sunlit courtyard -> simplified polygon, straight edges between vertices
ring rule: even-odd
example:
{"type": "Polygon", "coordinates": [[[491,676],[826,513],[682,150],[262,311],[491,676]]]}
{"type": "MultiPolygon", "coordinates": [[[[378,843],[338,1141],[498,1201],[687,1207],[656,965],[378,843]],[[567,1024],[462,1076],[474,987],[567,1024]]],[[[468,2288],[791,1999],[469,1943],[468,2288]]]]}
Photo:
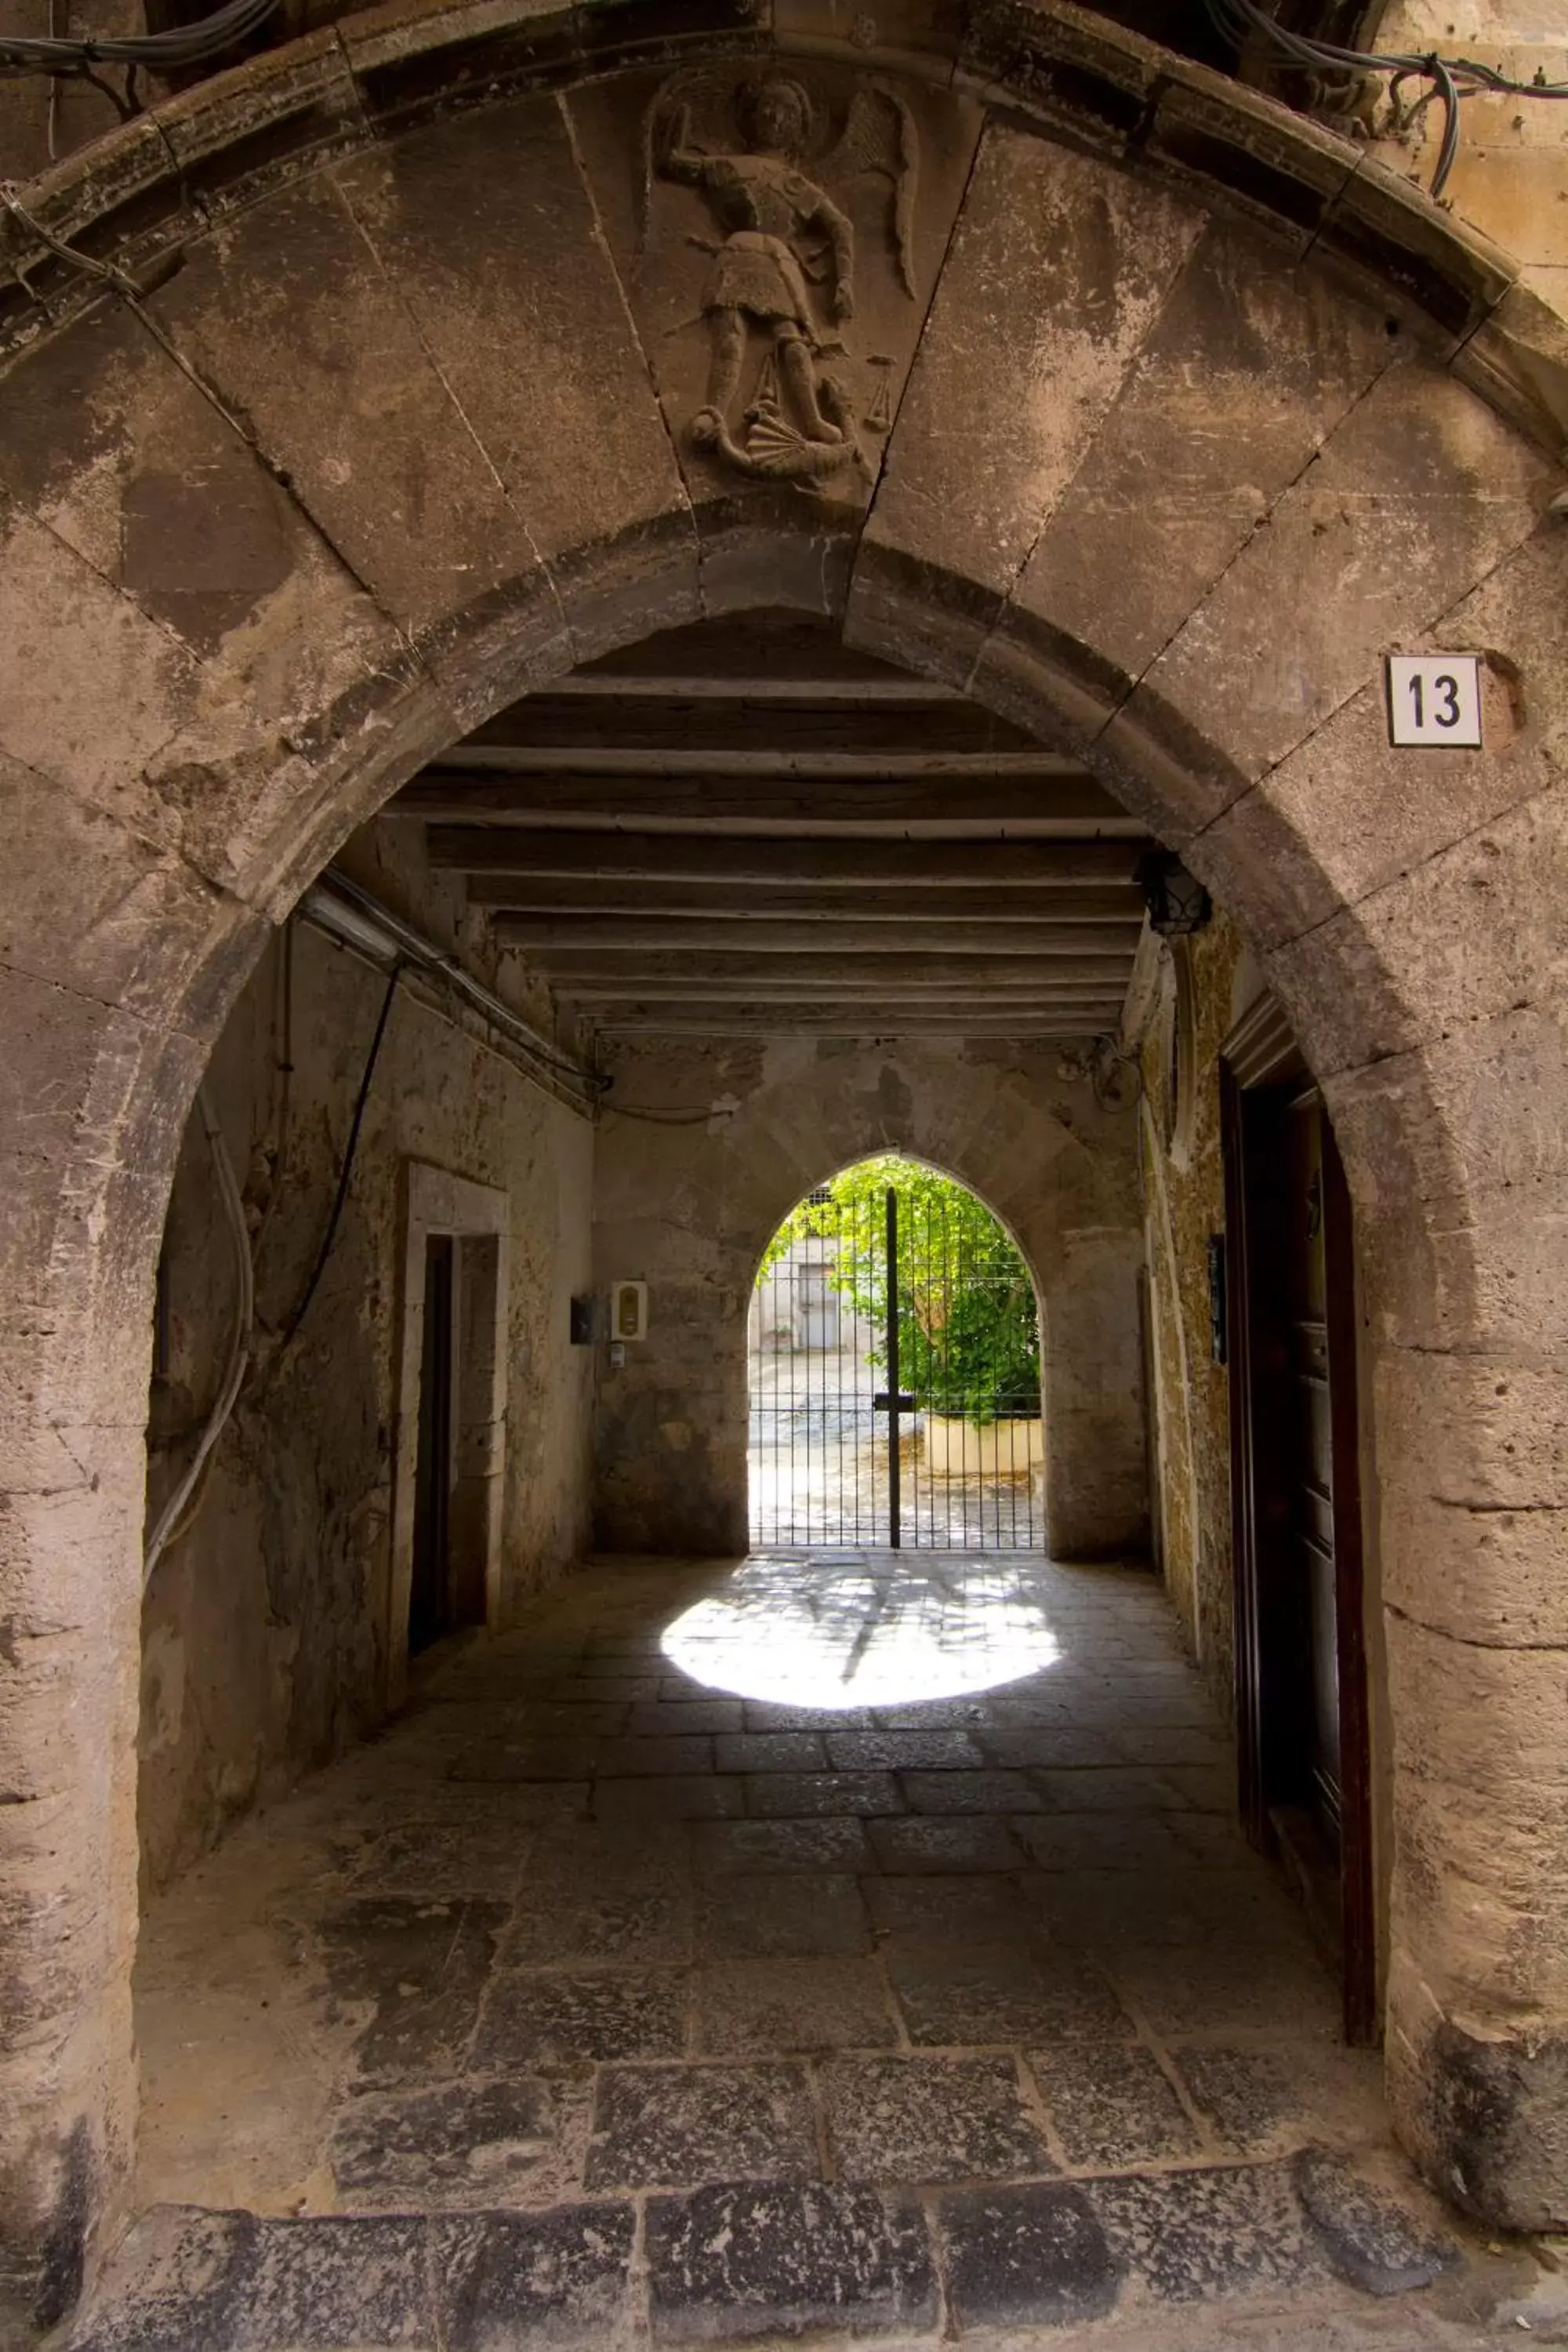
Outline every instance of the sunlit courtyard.
{"type": "Polygon", "coordinates": [[[1050,1621],[1055,1573],[1043,1560],[925,1552],[908,1561],[869,1552],[753,1554],[721,1590],[677,1617],[664,1636],[663,1648],[671,1664],[705,1688],[827,1712],[868,1706],[903,1706],[1001,1687],[1037,1675],[1061,1654],[1050,1621]]]}

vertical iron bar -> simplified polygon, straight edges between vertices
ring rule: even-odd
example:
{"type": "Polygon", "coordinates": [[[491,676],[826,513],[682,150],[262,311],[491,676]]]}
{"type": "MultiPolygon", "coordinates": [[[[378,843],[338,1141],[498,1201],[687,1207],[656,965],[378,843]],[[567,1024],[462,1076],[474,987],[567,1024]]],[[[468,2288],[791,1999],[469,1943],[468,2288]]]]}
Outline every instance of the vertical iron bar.
{"type": "MultiPolygon", "coordinates": [[[[866,1341],[859,1307],[856,1305],[856,1543],[862,1543],[868,1534],[874,1544],[877,1539],[877,1412],[869,1416],[869,1446],[860,1445],[860,1395],[872,1395],[878,1383],[864,1387],[870,1367],[859,1354],[866,1341]],[[864,1472],[869,1482],[869,1500],[860,1499],[860,1476],[864,1472]]],[[[865,1201],[856,1204],[856,1226],[853,1230],[853,1243],[856,1246],[856,1302],[869,1295],[865,1278],[865,1201]]]]}
{"type": "MultiPolygon", "coordinates": [[[[852,1483],[850,1522],[858,1543],[861,1515],[861,1473],[859,1434],[859,1404],[860,1370],[857,1342],[850,1347],[849,1390],[847,1432],[845,1427],[842,1389],[844,1374],[842,1351],[840,1355],[840,1446],[848,1445],[847,1466],[852,1483]]],[[[837,1261],[855,1268],[858,1240],[853,1208],[840,1213],[837,1261]],[[844,1237],[847,1226],[847,1248],[844,1237]]],[[[853,1304],[860,1278],[857,1270],[850,1296],[851,1311],[849,1328],[852,1342],[857,1340],[857,1323],[853,1304]]],[[[841,1326],[838,1335],[842,1350],[845,1334],[841,1326]]],[[[847,1460],[841,1449],[841,1475],[847,1460]]]]}
{"type": "Polygon", "coordinates": [[[889,1405],[889,1515],[890,1549],[900,1549],[900,1370],[898,1276],[898,1198],[895,1187],[888,1187],[886,1200],[887,1328],[887,1373],[889,1405]]]}
{"type": "MultiPolygon", "coordinates": [[[[919,1280],[929,1279],[931,1216],[929,1198],[925,1202],[923,1248],[918,1235],[921,1205],[917,1195],[911,1202],[911,1214],[917,1225],[917,1241],[914,1262],[919,1280]]],[[[912,1452],[911,1465],[914,1496],[914,1541],[917,1549],[921,1541],[920,1507],[921,1498],[922,1450],[917,1444],[912,1452]]],[[[928,1473],[927,1512],[927,1538],[928,1545],[931,1534],[928,1473]]],[[[919,1390],[912,1391],[917,1397],[916,1412],[920,1410],[919,1390]]]]}
{"type": "MultiPolygon", "coordinates": [[[[837,1500],[837,1541],[844,1543],[846,1509],[847,1505],[844,1394],[844,1358],[840,1293],[824,1276],[825,1338],[828,1331],[827,1297],[832,1293],[831,1335],[833,1339],[832,1483],[837,1500]]],[[[831,1255],[835,1284],[844,1257],[845,1207],[836,1199],[834,1206],[831,1255]]],[[[829,1423],[825,1357],[824,1405],[825,1433],[829,1423]]]]}
{"type": "Polygon", "coordinates": [[[788,1425],[790,1456],[790,1541],[797,1540],[798,1495],[796,1456],[796,1441],[799,1403],[800,1368],[795,1335],[799,1328],[799,1269],[792,1252],[789,1295],[790,1300],[789,1419],[788,1425]]]}

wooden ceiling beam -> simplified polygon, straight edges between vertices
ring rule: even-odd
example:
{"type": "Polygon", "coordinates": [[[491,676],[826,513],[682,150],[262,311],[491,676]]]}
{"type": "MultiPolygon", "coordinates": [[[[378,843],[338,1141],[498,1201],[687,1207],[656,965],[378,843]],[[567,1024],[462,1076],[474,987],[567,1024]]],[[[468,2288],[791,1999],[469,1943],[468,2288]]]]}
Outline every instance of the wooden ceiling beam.
{"type": "Polygon", "coordinates": [[[910,1016],[969,1012],[1007,1013],[1016,1009],[1058,1012],[1099,1027],[1115,1026],[1125,997],[1122,991],[1048,992],[998,989],[973,992],[911,987],[848,991],[823,986],[749,983],[681,988],[672,983],[643,983],[632,978],[615,987],[573,987],[560,991],[560,1000],[596,1022],[602,1006],[634,1001],[651,1005],[683,1006],[749,1004],[805,1010],[851,1002],[868,1015],[891,1008],[910,1016]]]}
{"type": "Polygon", "coordinates": [[[570,673],[551,685],[549,696],[592,703],[636,700],[813,704],[823,706],[967,707],[965,698],[942,685],[902,675],[859,677],[771,676],[754,670],[730,676],[696,673],[639,676],[586,670],[570,673]]]}
{"type": "Polygon", "coordinates": [[[967,755],[1027,751],[1041,756],[1026,733],[972,701],[882,698],[868,705],[840,698],[817,704],[804,696],[752,699],[732,690],[728,696],[660,698],[650,693],[605,700],[543,693],[528,698],[475,730],[463,747],[495,746],[534,751],[595,753],[619,748],[682,756],[689,752],[745,753],[756,741],[762,723],[771,754],[860,753],[869,757],[940,752],[967,755]]]}
{"type": "Polygon", "coordinates": [[[919,954],[859,955],[851,960],[835,955],[671,955],[654,952],[563,951],[538,961],[538,968],[559,993],[643,993],[653,989],[765,986],[771,992],[794,988],[841,995],[849,988],[873,993],[942,992],[973,995],[992,988],[1035,992],[1043,997],[1068,992],[1123,995],[1132,966],[1131,957],[1057,960],[981,957],[933,958],[919,954]]]}
{"type": "Polygon", "coordinates": [[[476,776],[443,769],[427,770],[390,803],[385,814],[425,821],[548,825],[591,824],[633,830],[647,825],[751,833],[811,834],[816,831],[972,835],[984,829],[1003,835],[1143,839],[1146,830],[1090,778],[1010,779],[978,773],[971,780],[937,779],[737,782],[692,777],[595,779],[578,776],[476,776]]]}
{"type": "Polygon", "coordinates": [[[907,888],[965,887],[984,891],[1022,881],[1047,887],[1127,880],[1135,861],[1136,845],[1118,842],[954,841],[764,839],[432,824],[426,835],[431,864],[440,870],[473,874],[545,874],[770,885],[792,880],[829,889],[841,885],[907,888]]]}
{"type": "Polygon", "coordinates": [[[1116,1019],[1091,1009],[1079,1013],[1064,1007],[947,1010],[856,1003],[789,1007],[768,1003],[671,1006],[628,1002],[595,1007],[593,1025],[605,1034],[786,1034],[806,1033],[851,1035],[1044,1037],[1087,1038],[1113,1030],[1116,1019]]]}
{"type": "Polygon", "coordinates": [[[1060,780],[1084,781],[1089,776],[1081,761],[1036,749],[961,751],[931,746],[904,751],[816,749],[790,751],[775,745],[769,727],[769,748],[757,748],[755,728],[744,746],[708,750],[680,743],[665,749],[641,744],[605,747],[602,741],[578,748],[530,747],[468,739],[449,748],[431,766],[443,775],[552,776],[665,779],[847,781],[974,779],[1050,782],[1060,780]]]}
{"type": "Polygon", "coordinates": [[[829,892],[773,877],[741,888],[723,881],[510,874],[470,874],[467,887],[469,902],[494,910],[498,929],[542,918],[630,918],[661,923],[713,920],[757,925],[780,923],[894,924],[901,930],[936,923],[962,923],[965,928],[1025,922],[1032,926],[1104,924],[1128,934],[1131,949],[1143,922],[1143,898],[1132,880],[1100,885],[1039,887],[1008,881],[985,891],[931,886],[919,890],[866,885],[839,887],[829,892]]]}
{"type": "Polygon", "coordinates": [[[866,921],[774,919],[763,901],[752,914],[730,919],[585,914],[574,917],[500,915],[493,919],[497,944],[526,953],[546,970],[560,954],[649,950],[655,953],[721,953],[730,950],[761,957],[819,954],[862,957],[903,951],[957,958],[1005,955],[1065,961],[1099,957],[1131,967],[1139,932],[1131,923],[1090,923],[915,921],[902,927],[880,919],[866,921]]]}

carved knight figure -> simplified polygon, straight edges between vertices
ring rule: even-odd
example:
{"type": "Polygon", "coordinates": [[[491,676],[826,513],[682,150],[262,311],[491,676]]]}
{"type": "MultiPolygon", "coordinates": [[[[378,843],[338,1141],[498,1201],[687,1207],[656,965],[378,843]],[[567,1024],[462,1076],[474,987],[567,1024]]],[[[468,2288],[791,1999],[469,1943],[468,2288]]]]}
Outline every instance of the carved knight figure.
{"type": "MultiPolygon", "coordinates": [[[[725,92],[714,108],[711,77],[684,77],[660,92],[649,115],[650,173],[701,191],[721,236],[700,300],[711,350],[706,400],[690,425],[693,442],[750,475],[811,482],[854,462],[868,470],[847,385],[826,362],[846,353],[836,330],[854,315],[855,234],[849,216],[802,166],[822,150],[818,109],[802,80],[777,72],[725,92]],[[718,152],[696,142],[692,97],[706,98],[731,136],[718,152]],[[742,379],[752,336],[763,341],[764,354],[752,397],[742,404],[742,379]]],[[[839,139],[825,160],[826,171],[885,173],[894,184],[893,228],[900,283],[912,299],[914,289],[910,241],[916,151],[914,124],[901,100],[877,85],[855,93],[839,139]]]]}

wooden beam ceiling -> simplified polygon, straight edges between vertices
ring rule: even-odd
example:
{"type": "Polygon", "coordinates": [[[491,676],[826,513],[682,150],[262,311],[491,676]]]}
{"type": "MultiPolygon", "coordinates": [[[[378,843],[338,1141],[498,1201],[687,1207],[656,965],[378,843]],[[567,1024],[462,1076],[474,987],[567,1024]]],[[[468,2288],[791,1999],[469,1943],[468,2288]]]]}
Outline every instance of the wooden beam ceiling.
{"type": "Polygon", "coordinates": [[[595,1025],[605,1034],[654,1034],[702,1035],[816,1034],[859,1036],[986,1036],[1005,1038],[1081,1038],[1102,1033],[1114,1024],[1099,1005],[1066,1008],[986,1003],[935,1011],[926,1003],[869,1004],[858,998],[837,1004],[779,1004],[769,1002],[724,1003],[625,1001],[604,1003],[594,1008],[595,1025]]]}
{"type": "Polygon", "coordinates": [[[537,827],[582,826],[626,829],[669,824],[707,833],[843,836],[986,835],[1005,838],[1142,839],[1143,830],[1091,779],[1081,776],[1005,776],[993,771],[903,779],[879,772],[802,781],[793,776],[748,776],[731,768],[713,773],[599,775],[580,773],[472,774],[446,765],[431,769],[399,795],[392,813],[429,822],[537,827]]]}
{"type": "Polygon", "coordinates": [[[668,633],[593,666],[500,713],[408,784],[387,814],[422,827],[430,863],[491,913],[498,945],[524,954],[557,993],[602,1031],[619,1033],[1082,1035],[1115,1027],[1142,922],[1135,870],[1148,842],[1142,829],[1081,765],[975,705],[844,647],[827,630],[793,619],[761,616],[668,633]]]}
{"type": "Polygon", "coordinates": [[[783,919],[760,908],[743,918],[684,919],[671,916],[500,916],[494,924],[499,943],[523,951],[544,971],[552,970],[563,952],[639,950],[693,955],[737,950],[757,957],[793,958],[802,954],[872,959],[900,950],[931,960],[949,958],[1026,957],[1074,965],[1094,958],[1124,971],[1130,946],[1128,925],[1113,923],[990,922],[783,919]]]}
{"type": "Polygon", "coordinates": [[[844,885],[894,887],[917,891],[924,887],[988,888],[1023,881],[1047,889],[1078,883],[1130,882],[1136,845],[965,838],[929,843],[898,839],[741,836],[709,832],[656,833],[436,824],[426,829],[430,863],[438,869],[470,874],[552,875],[599,878],[709,881],[770,887],[784,880],[826,891],[844,885]]]}
{"type": "Polygon", "coordinates": [[[694,953],[594,949],[555,951],[535,960],[564,993],[581,993],[584,985],[627,982],[691,984],[755,983],[770,989],[817,989],[842,995],[847,982],[864,992],[922,992],[927,989],[967,995],[994,989],[1026,990],[1042,993],[1122,992],[1124,966],[1121,958],[1082,958],[1062,961],[1000,956],[933,958],[918,954],[860,954],[847,972],[844,959],[837,954],[694,953]]]}
{"type": "MultiPolygon", "coordinates": [[[[1052,758],[1025,734],[964,699],[885,697],[863,708],[847,695],[825,702],[732,691],[694,698],[654,694],[639,698],[537,695],[517,704],[473,733],[463,750],[506,751],[547,764],[571,755],[599,760],[617,752],[635,760],[751,757],[772,761],[821,758],[838,763],[858,755],[882,765],[890,758],[927,762],[936,757],[1010,759],[1037,764],[1052,758]]],[[[1079,764],[1058,757],[1061,768],[1079,764]]]]}
{"type": "Polygon", "coordinates": [[[1131,953],[1142,920],[1143,898],[1131,883],[1110,886],[1023,887],[1009,881],[980,894],[970,888],[845,887],[830,893],[769,880],[748,888],[742,900],[729,884],[674,877],[665,881],[613,881],[593,876],[468,874],[466,886],[470,902],[526,919],[541,915],[565,918],[629,915],[657,919],[826,922],[873,925],[891,922],[902,927],[960,921],[966,926],[1024,922],[1036,926],[1109,924],[1122,933],[1131,953]]]}

